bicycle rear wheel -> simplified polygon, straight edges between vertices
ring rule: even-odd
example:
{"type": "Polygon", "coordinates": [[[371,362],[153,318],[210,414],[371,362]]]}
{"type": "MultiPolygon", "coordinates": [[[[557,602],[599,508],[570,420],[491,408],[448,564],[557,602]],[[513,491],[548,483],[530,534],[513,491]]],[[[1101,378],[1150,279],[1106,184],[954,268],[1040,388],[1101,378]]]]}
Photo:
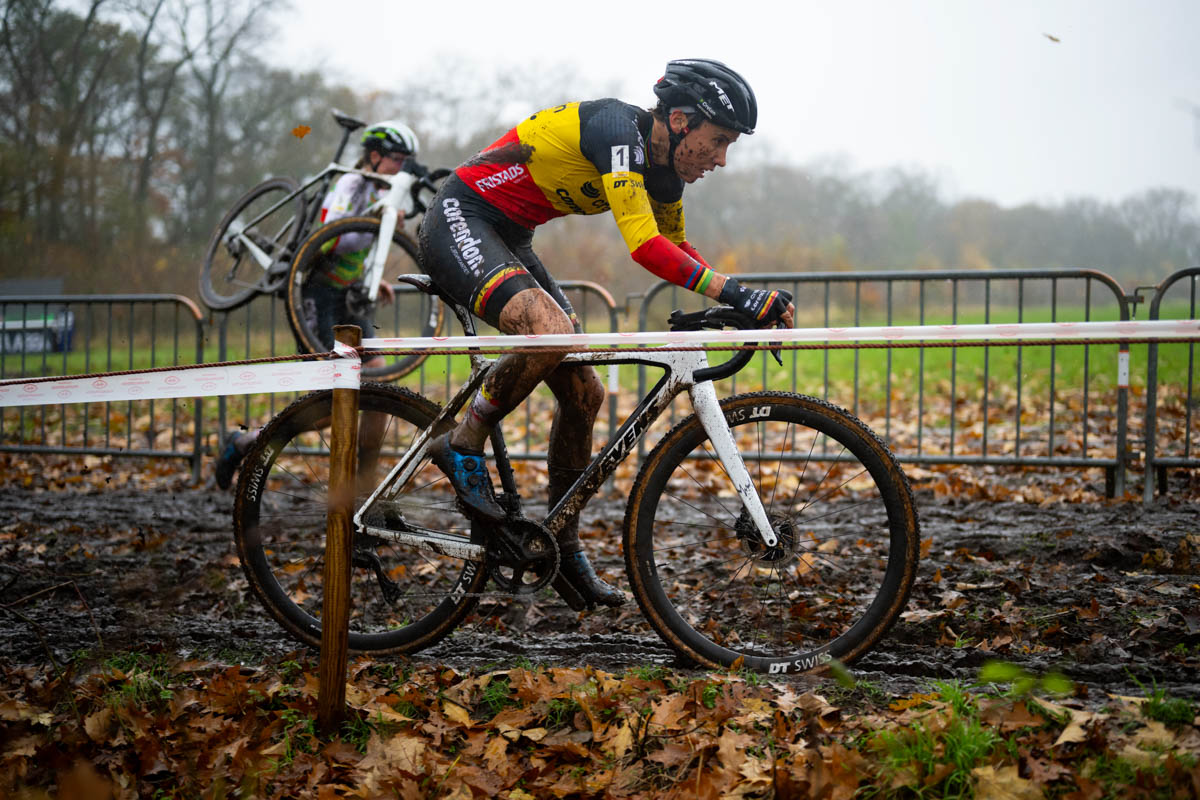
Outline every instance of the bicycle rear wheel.
{"type": "Polygon", "coordinates": [[[207,247],[199,283],[200,294],[204,303],[212,310],[228,310],[243,304],[259,293],[270,292],[283,279],[283,275],[269,276],[266,268],[258,262],[251,248],[251,243],[275,263],[286,265],[302,232],[299,228],[304,217],[305,205],[302,195],[296,194],[295,199],[252,225],[247,225],[272,207],[298,191],[298,185],[288,177],[271,178],[255,187],[238,199],[219,224],[207,247]]]}
{"type": "Polygon", "coordinates": [[[706,666],[726,668],[740,661],[745,668],[773,674],[815,670],[834,658],[849,664],[878,642],[904,608],[915,577],[919,548],[919,524],[908,481],[887,447],[853,415],[816,398],[769,392],[733,396],[720,404],[780,542],[776,547],[764,548],[697,417],[689,417],[667,434],[648,457],[635,483],[625,518],[625,555],[634,594],[654,629],[682,654],[706,666]]]}
{"type": "MultiPolygon", "coordinates": [[[[329,465],[327,429],[333,393],[323,390],[298,399],[263,428],[241,467],[234,508],[234,533],[242,566],[254,593],[285,630],[307,645],[320,647],[323,573],[329,465]]],[[[358,651],[413,652],[445,638],[472,610],[487,578],[482,563],[460,560],[356,532],[353,541],[349,648],[358,651]]],[[[365,382],[360,391],[359,501],[363,500],[437,413],[437,405],[404,388],[365,382]],[[367,437],[371,424],[383,435],[367,437]],[[376,460],[369,442],[380,444],[376,460]]],[[[437,468],[427,464],[418,470],[392,506],[410,523],[471,538],[466,520],[455,510],[453,490],[437,468]]]]}
{"type": "MultiPolygon", "coordinates": [[[[306,352],[325,352],[331,349],[332,342],[323,341],[311,303],[306,305],[306,287],[323,265],[323,250],[341,237],[356,234],[371,234],[374,240],[378,239],[379,221],[376,217],[347,217],[321,227],[302,243],[292,264],[287,286],[287,307],[290,324],[302,349],[306,352]]],[[[444,321],[444,308],[437,298],[401,286],[393,306],[375,305],[373,310],[365,301],[361,285],[348,291],[346,314],[356,316],[375,315],[375,330],[363,330],[363,337],[380,336],[428,337],[439,334],[444,321]]],[[[398,226],[394,232],[383,276],[420,272],[417,244],[398,226]]],[[[383,366],[363,367],[363,378],[390,382],[415,370],[429,355],[427,350],[413,354],[386,357],[383,366]]]]}

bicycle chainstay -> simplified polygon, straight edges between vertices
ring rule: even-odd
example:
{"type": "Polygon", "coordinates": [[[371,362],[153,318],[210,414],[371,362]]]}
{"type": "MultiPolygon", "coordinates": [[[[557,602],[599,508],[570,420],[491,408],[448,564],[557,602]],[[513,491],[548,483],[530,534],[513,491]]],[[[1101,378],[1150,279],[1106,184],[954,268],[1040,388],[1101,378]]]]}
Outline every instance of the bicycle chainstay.
{"type": "MultiPolygon", "coordinates": [[[[510,517],[500,524],[472,520],[472,540],[485,542],[485,567],[489,573],[489,578],[502,590],[494,591],[454,593],[460,597],[517,599],[530,596],[551,583],[557,575],[560,562],[558,546],[554,536],[543,525],[524,517],[512,515],[510,508],[510,517]],[[513,571],[513,577],[518,581],[529,571],[538,577],[535,582],[515,584],[512,578],[500,571],[507,568],[513,571]]],[[[356,566],[373,570],[385,597],[390,602],[404,594],[397,583],[387,577],[381,560],[371,547],[371,537],[356,539],[354,561],[356,566]]],[[[402,516],[389,510],[384,513],[384,525],[398,529],[407,527],[402,516]]]]}

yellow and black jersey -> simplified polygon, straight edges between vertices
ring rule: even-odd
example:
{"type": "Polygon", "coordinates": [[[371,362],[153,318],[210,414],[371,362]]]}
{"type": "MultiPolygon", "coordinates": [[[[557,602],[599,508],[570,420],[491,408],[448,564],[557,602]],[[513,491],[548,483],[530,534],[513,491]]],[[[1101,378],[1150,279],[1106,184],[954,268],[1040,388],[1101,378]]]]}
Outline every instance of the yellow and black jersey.
{"type": "Polygon", "coordinates": [[[649,165],[647,144],[654,118],[647,110],[613,99],[569,103],[536,112],[455,171],[458,176],[485,201],[518,225],[531,229],[551,219],[568,214],[594,214],[611,212],[633,258],[660,277],[702,292],[712,273],[686,241],[682,201],[683,181],[666,165],[649,165]]]}

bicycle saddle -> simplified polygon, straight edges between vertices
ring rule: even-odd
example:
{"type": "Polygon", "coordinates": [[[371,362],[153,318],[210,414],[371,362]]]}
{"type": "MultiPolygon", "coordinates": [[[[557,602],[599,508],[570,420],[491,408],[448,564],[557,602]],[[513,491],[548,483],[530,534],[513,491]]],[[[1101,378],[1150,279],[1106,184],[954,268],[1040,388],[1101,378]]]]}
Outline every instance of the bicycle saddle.
{"type": "Polygon", "coordinates": [[[350,116],[334,108],[331,113],[338,124],[349,131],[353,131],[365,127],[366,123],[350,116]]]}

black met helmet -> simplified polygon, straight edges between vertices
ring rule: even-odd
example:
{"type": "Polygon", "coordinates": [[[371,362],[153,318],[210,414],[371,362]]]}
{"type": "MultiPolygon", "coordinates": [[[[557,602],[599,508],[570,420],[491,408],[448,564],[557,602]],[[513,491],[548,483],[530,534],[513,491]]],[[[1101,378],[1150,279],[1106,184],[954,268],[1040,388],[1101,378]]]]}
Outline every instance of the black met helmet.
{"type": "Polygon", "coordinates": [[[746,134],[753,134],[757,119],[757,104],[753,90],[739,74],[722,63],[711,59],[681,59],[668,62],[665,73],[654,86],[655,94],[666,108],[693,107],[708,120],[718,125],[746,134]]]}

